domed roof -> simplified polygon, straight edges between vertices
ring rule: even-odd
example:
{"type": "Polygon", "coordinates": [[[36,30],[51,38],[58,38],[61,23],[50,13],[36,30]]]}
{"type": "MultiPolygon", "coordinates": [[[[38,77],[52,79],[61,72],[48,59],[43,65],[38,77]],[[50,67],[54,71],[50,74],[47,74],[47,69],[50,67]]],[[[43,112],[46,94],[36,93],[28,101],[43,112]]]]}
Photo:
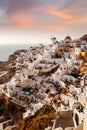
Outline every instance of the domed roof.
{"type": "Polygon", "coordinates": [[[70,36],[66,36],[65,39],[66,40],[67,39],[72,40],[70,36]]]}
{"type": "Polygon", "coordinates": [[[82,41],[85,40],[87,41],[87,34],[86,34],[80,38],[82,41]]]}

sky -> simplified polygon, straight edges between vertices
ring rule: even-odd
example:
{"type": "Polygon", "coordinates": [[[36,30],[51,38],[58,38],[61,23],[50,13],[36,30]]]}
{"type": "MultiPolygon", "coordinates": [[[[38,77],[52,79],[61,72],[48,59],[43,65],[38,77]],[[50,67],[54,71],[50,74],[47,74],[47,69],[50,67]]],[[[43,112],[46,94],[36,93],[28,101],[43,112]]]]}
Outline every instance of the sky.
{"type": "Polygon", "coordinates": [[[43,43],[45,44],[50,42],[50,38],[55,36],[56,38],[57,36],[57,40],[62,40],[66,37],[64,36],[70,35],[72,39],[78,38],[87,33],[86,30],[87,32],[87,0],[0,0],[0,44],[4,45],[5,44],[24,44],[29,43],[29,44],[33,43],[37,44],[38,43],[43,43]]]}

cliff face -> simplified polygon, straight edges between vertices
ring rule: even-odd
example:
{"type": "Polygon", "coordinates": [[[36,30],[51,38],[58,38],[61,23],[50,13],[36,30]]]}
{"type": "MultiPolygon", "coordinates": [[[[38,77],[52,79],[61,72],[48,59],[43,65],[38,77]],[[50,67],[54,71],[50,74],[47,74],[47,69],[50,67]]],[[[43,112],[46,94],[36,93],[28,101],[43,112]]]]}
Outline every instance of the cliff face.
{"type": "Polygon", "coordinates": [[[51,119],[52,121],[56,116],[56,114],[54,110],[51,106],[46,105],[38,111],[34,117],[31,117],[27,119],[22,121],[20,127],[21,125],[20,130],[43,130],[47,127],[52,125],[51,119]]]}
{"type": "Polygon", "coordinates": [[[14,52],[11,56],[10,54],[8,61],[2,62],[1,60],[0,63],[0,73],[4,72],[2,71],[7,71],[7,73],[2,76],[0,76],[0,84],[2,84],[9,81],[14,75],[16,70],[15,66],[14,68],[10,68],[9,65],[13,63],[14,63],[15,59],[17,58],[21,51],[17,50],[19,51],[14,52]]]}
{"type": "Polygon", "coordinates": [[[24,108],[21,107],[16,104],[14,104],[14,103],[10,101],[10,99],[3,95],[0,95],[0,116],[4,115],[3,116],[5,117],[5,121],[6,120],[12,119],[17,126],[19,127],[19,123],[22,119],[22,113],[25,112],[24,108]]]}
{"type": "Polygon", "coordinates": [[[1,77],[0,78],[0,84],[2,84],[9,81],[14,75],[15,71],[15,68],[7,68],[6,72],[7,70],[7,73],[1,77]]]}

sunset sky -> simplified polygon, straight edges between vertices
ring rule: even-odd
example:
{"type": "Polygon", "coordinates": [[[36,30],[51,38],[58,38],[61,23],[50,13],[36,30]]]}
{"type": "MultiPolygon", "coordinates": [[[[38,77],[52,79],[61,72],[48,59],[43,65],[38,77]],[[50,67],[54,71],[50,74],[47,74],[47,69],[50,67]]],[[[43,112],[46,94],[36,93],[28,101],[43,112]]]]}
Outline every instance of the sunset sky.
{"type": "Polygon", "coordinates": [[[58,40],[60,40],[64,39],[66,35],[70,35],[72,38],[77,38],[87,33],[87,0],[0,0],[0,44],[19,44],[28,43],[49,43],[51,35],[57,37],[58,40]]]}

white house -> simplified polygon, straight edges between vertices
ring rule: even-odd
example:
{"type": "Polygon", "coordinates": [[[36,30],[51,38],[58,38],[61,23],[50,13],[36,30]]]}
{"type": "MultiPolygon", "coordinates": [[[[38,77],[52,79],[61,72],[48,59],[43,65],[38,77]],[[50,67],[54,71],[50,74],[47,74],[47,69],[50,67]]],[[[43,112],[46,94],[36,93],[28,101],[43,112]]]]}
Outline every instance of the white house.
{"type": "Polygon", "coordinates": [[[81,124],[84,120],[84,116],[86,116],[84,114],[85,110],[84,106],[81,106],[83,105],[79,102],[77,102],[74,104],[73,113],[73,117],[74,127],[76,127],[81,124]]]}
{"type": "Polygon", "coordinates": [[[79,55],[81,51],[81,48],[80,47],[76,47],[75,50],[75,55],[79,55]]]}
{"type": "Polygon", "coordinates": [[[30,117],[28,116],[33,116],[35,114],[33,110],[32,112],[29,108],[24,114],[23,112],[23,119],[30,117]]]}
{"type": "Polygon", "coordinates": [[[86,51],[87,49],[87,44],[85,45],[81,45],[82,50],[86,51]]]}
{"type": "Polygon", "coordinates": [[[55,44],[57,40],[56,39],[55,37],[51,37],[52,44],[55,44]]]}
{"type": "Polygon", "coordinates": [[[56,72],[56,73],[61,71],[61,74],[70,74],[71,73],[71,69],[70,64],[61,64],[57,71],[56,72]]]}

